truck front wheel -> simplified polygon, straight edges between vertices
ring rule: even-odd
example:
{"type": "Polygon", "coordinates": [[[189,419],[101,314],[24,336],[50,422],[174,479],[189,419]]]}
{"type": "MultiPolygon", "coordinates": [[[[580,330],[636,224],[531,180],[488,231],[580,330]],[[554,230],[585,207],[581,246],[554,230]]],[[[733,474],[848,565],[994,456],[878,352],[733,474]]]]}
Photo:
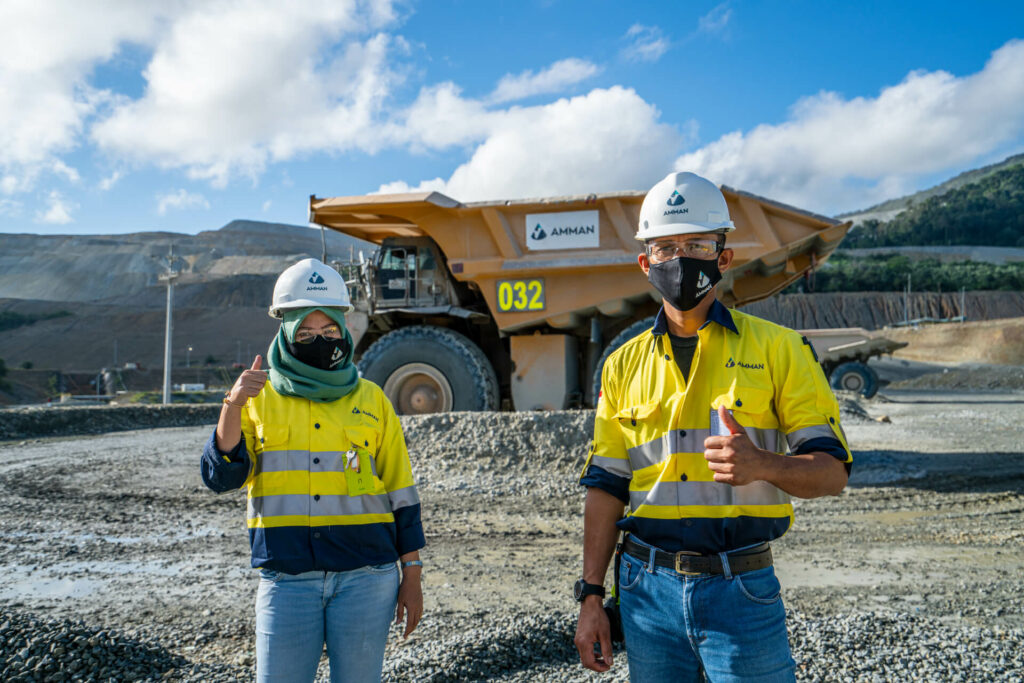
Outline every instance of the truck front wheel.
{"type": "Polygon", "coordinates": [[[474,411],[497,410],[499,401],[497,377],[493,368],[483,352],[465,336],[448,329],[430,326],[412,326],[390,332],[373,343],[363,355],[358,365],[363,377],[380,385],[398,414],[419,414],[455,411],[474,411]]]}
{"type": "Polygon", "coordinates": [[[854,361],[840,364],[831,374],[830,383],[833,389],[856,392],[867,398],[873,397],[877,392],[879,385],[879,378],[874,369],[861,362],[854,361]]]}

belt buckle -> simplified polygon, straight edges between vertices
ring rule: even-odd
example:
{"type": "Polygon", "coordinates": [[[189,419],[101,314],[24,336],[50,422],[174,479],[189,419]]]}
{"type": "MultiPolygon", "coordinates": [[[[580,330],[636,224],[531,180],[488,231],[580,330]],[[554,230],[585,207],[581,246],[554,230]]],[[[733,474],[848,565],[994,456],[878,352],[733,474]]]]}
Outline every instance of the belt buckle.
{"type": "Polygon", "coordinates": [[[682,568],[682,558],[685,556],[691,557],[696,556],[700,557],[700,553],[685,551],[680,551],[675,554],[675,570],[678,574],[689,577],[700,576],[703,572],[697,572],[687,571],[682,568]]]}

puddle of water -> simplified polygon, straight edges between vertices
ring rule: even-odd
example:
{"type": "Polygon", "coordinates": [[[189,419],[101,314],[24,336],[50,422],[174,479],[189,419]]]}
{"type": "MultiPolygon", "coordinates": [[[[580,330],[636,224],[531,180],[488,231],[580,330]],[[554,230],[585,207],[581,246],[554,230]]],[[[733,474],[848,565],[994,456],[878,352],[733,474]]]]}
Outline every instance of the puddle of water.
{"type": "Polygon", "coordinates": [[[854,521],[870,521],[884,524],[903,525],[912,523],[922,518],[942,514],[941,511],[929,510],[893,510],[889,511],[875,512],[849,515],[849,520],[854,521]]]}
{"type": "Polygon", "coordinates": [[[176,542],[211,536],[216,536],[222,533],[222,529],[211,527],[201,527],[185,531],[181,531],[174,533],[160,533],[145,537],[133,536],[101,535],[90,533],[67,533],[62,531],[44,532],[14,531],[4,532],[5,536],[17,538],[26,538],[44,540],[50,540],[59,539],[76,543],[88,543],[97,541],[122,545],[134,545],[149,542],[176,542]]]}
{"type": "Polygon", "coordinates": [[[81,598],[92,594],[105,587],[105,582],[93,579],[77,578],[64,578],[62,579],[39,579],[20,581],[9,581],[0,586],[0,599],[47,598],[81,598]]]}
{"type": "MultiPolygon", "coordinates": [[[[0,600],[25,599],[86,598],[105,591],[124,589],[126,582],[137,581],[159,583],[163,592],[187,592],[191,590],[187,581],[179,586],[165,579],[186,576],[207,570],[197,569],[195,563],[171,562],[165,560],[111,561],[82,561],[62,562],[36,568],[21,564],[0,565],[6,579],[0,586],[0,600]]],[[[234,581],[255,577],[253,570],[240,566],[232,566],[219,572],[225,580],[234,581]]]]}

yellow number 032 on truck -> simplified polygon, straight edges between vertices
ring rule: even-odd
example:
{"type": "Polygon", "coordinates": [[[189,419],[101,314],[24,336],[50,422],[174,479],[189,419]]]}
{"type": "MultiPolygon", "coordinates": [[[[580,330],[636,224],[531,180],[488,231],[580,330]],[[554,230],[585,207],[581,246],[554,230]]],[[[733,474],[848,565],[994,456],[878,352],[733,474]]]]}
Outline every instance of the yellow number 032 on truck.
{"type": "Polygon", "coordinates": [[[528,280],[502,280],[497,283],[498,307],[501,312],[518,311],[532,311],[543,310],[545,306],[544,287],[544,279],[530,279],[528,280]]]}

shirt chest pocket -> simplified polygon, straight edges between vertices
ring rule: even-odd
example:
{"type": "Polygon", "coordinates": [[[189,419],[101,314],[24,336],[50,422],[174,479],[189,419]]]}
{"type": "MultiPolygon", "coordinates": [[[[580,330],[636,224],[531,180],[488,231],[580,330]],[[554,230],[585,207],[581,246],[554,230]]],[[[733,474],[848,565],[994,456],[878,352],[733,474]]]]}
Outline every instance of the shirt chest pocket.
{"type": "Polygon", "coordinates": [[[344,449],[355,448],[365,449],[375,456],[378,453],[380,444],[380,433],[377,428],[369,425],[361,424],[355,424],[353,425],[345,425],[343,430],[345,442],[342,446],[344,449]]]}
{"type": "Polygon", "coordinates": [[[769,389],[734,384],[728,387],[721,387],[712,392],[711,410],[712,414],[711,422],[713,427],[717,422],[717,411],[720,406],[725,406],[742,426],[766,429],[774,429],[778,427],[778,422],[773,406],[773,393],[769,389]]]}
{"type": "Polygon", "coordinates": [[[261,453],[266,451],[287,450],[288,445],[289,431],[288,425],[263,423],[257,424],[255,428],[256,436],[254,448],[257,453],[261,453]]]}
{"type": "Polygon", "coordinates": [[[623,408],[616,413],[615,417],[624,435],[630,446],[645,443],[659,436],[661,431],[660,424],[662,409],[659,402],[648,402],[650,403],[637,404],[623,408]]]}

